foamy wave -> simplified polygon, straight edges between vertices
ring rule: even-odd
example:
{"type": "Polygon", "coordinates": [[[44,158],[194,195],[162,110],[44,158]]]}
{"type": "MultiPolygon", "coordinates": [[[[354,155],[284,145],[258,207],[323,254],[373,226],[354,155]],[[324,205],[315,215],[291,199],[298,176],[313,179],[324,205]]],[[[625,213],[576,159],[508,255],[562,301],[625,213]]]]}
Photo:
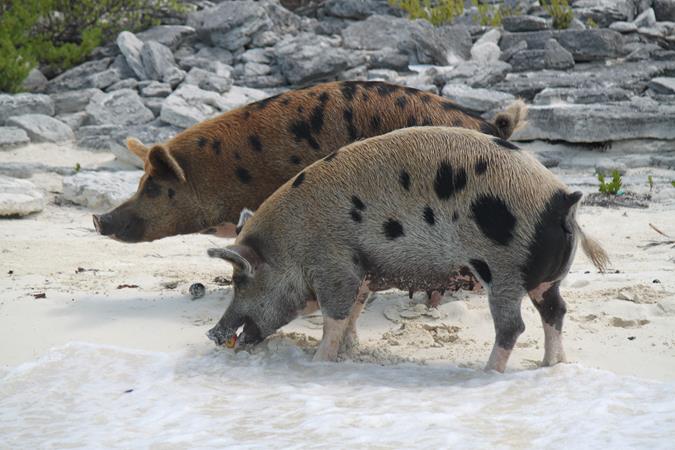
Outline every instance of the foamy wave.
{"type": "Polygon", "coordinates": [[[252,355],[205,347],[196,354],[173,354],[145,352],[98,345],[75,343],[53,350],[40,359],[8,371],[0,376],[0,448],[207,448],[235,446],[246,448],[293,447],[297,448],[373,446],[396,448],[516,448],[531,447],[564,448],[671,448],[675,438],[675,385],[641,380],[573,365],[498,375],[443,365],[421,365],[405,364],[390,366],[357,363],[313,364],[299,348],[283,344],[268,352],[252,355]]]}

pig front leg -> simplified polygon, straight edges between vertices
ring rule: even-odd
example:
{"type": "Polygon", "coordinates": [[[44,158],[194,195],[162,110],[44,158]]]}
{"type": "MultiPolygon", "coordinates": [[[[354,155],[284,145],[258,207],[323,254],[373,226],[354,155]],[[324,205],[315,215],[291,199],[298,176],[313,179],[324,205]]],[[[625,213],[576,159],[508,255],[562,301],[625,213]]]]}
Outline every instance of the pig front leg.
{"type": "Polygon", "coordinates": [[[514,286],[489,286],[489,305],[494,324],[496,334],[495,341],[493,348],[486,366],[486,370],[494,370],[500,372],[504,372],[512,350],[516,343],[517,339],[525,329],[525,325],[522,319],[520,308],[522,299],[524,292],[522,288],[514,286]]]}
{"type": "Polygon", "coordinates": [[[356,294],[359,290],[360,281],[348,272],[337,270],[330,274],[317,276],[314,283],[316,296],[322,311],[323,319],[323,334],[321,342],[313,359],[315,361],[336,361],[339,350],[343,342],[355,301],[356,294]]]}
{"type": "Polygon", "coordinates": [[[340,353],[348,353],[357,346],[359,342],[356,327],[356,323],[364,307],[370,293],[370,284],[368,280],[364,280],[359,287],[354,304],[353,305],[348,319],[348,323],[346,328],[343,342],[340,349],[340,353]]]}
{"type": "Polygon", "coordinates": [[[563,362],[567,362],[562,343],[562,328],[564,316],[566,312],[566,305],[559,292],[559,282],[544,282],[528,293],[535,307],[539,312],[541,317],[545,335],[545,352],[543,362],[543,366],[551,366],[563,362]]]}

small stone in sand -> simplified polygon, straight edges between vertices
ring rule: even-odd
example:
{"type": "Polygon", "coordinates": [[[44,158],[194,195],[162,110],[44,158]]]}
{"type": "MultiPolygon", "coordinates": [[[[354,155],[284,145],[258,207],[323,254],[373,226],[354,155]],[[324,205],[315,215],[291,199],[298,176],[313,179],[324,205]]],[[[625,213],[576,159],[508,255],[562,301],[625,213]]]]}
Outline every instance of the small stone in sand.
{"type": "Polygon", "coordinates": [[[200,298],[204,296],[205,294],[205,286],[201,283],[193,283],[189,288],[189,293],[191,297],[192,301],[200,298]]]}

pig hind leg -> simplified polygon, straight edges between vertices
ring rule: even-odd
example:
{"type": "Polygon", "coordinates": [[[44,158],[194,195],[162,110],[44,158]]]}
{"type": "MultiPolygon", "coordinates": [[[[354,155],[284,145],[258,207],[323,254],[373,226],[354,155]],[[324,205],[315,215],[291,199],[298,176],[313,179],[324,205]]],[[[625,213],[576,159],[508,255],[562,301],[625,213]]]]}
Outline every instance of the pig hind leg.
{"type": "Polygon", "coordinates": [[[499,372],[504,372],[508,359],[517,340],[520,335],[524,331],[525,327],[521,314],[521,302],[525,292],[521,288],[514,286],[502,286],[498,283],[494,283],[489,289],[489,305],[494,324],[496,336],[493,348],[486,366],[486,370],[495,370],[499,372]]]}
{"type": "Polygon", "coordinates": [[[315,283],[315,292],[322,311],[323,319],[323,334],[322,339],[313,359],[315,361],[336,361],[338,353],[344,339],[350,320],[350,316],[354,306],[355,297],[360,285],[359,279],[336,269],[331,275],[318,278],[315,283]]]}
{"type": "Polygon", "coordinates": [[[357,294],[348,319],[348,322],[343,341],[340,349],[340,353],[348,353],[357,346],[359,342],[356,327],[356,323],[364,307],[370,293],[369,282],[365,279],[359,287],[357,294]]]}
{"type": "Polygon", "coordinates": [[[561,362],[567,362],[562,343],[562,328],[564,316],[566,312],[566,305],[559,292],[559,287],[560,281],[556,282],[546,282],[542,283],[533,290],[529,291],[529,295],[535,307],[539,312],[541,317],[545,335],[545,352],[543,361],[543,365],[547,366],[551,366],[561,362]]]}

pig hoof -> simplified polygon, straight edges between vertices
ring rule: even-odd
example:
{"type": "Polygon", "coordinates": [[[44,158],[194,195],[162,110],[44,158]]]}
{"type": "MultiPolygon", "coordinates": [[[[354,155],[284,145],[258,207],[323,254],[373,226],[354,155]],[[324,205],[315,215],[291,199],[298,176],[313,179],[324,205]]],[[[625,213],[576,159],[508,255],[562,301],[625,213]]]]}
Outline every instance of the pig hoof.
{"type": "Polygon", "coordinates": [[[347,333],[345,336],[340,349],[340,353],[349,353],[359,346],[359,341],[358,337],[356,333],[347,333]]]}

